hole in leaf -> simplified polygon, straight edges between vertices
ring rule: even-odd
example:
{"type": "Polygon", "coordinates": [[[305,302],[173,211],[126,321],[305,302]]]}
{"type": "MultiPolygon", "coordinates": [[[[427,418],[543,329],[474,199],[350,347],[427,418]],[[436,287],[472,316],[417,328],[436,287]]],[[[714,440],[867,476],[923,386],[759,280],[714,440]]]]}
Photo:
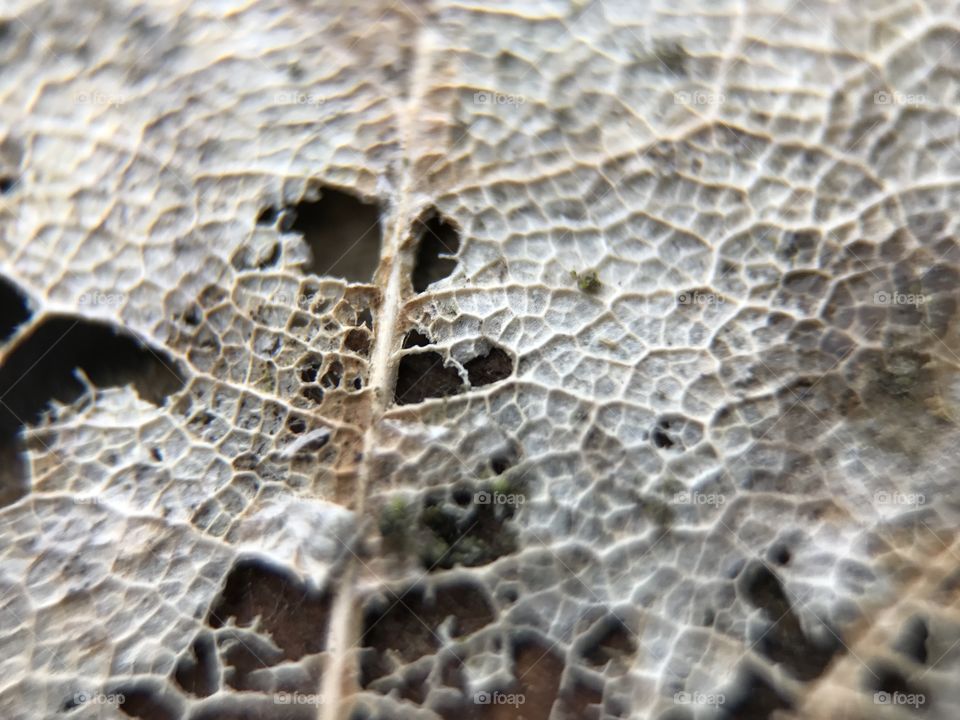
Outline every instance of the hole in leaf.
{"type": "Polygon", "coordinates": [[[0,176],[0,194],[7,194],[12,190],[16,183],[16,178],[8,176],[0,176]]]}
{"type": "Polygon", "coordinates": [[[437,352],[426,352],[406,355],[400,361],[395,389],[395,401],[398,405],[418,403],[430,398],[447,397],[458,393],[464,388],[459,374],[455,368],[445,366],[443,357],[437,352]]]}
{"type": "Polygon", "coordinates": [[[183,379],[174,360],[162,352],[143,345],[135,338],[106,324],[58,315],[43,321],[15,346],[0,369],[0,396],[5,404],[0,407],[0,444],[12,441],[23,423],[34,424],[50,401],[71,402],[82,394],[83,385],[73,372],[79,367],[94,386],[102,388],[132,383],[139,397],[161,407],[166,397],[183,387],[183,379]]]}
{"type": "Polygon", "coordinates": [[[344,341],[344,348],[365,357],[370,352],[371,336],[368,331],[357,328],[349,330],[344,341]]]}
{"type": "Polygon", "coordinates": [[[891,695],[923,695],[923,691],[906,678],[899,670],[885,663],[874,667],[872,673],[865,673],[871,688],[877,692],[887,693],[891,695]]]}
{"type": "Polygon", "coordinates": [[[457,229],[434,209],[415,223],[415,232],[418,238],[418,249],[412,277],[413,289],[418,293],[423,292],[430,285],[450,275],[457,265],[454,257],[459,249],[460,240],[457,229]]]}
{"type": "Polygon", "coordinates": [[[548,720],[557,697],[565,664],[561,656],[549,645],[538,639],[526,638],[516,643],[513,650],[515,664],[514,673],[518,686],[517,691],[525,697],[524,709],[529,708],[534,711],[528,714],[529,720],[548,720]]]}
{"type": "MultiPolygon", "coordinates": [[[[465,386],[455,367],[445,366],[443,356],[436,352],[424,352],[405,355],[400,360],[395,388],[395,402],[401,405],[421,402],[426,399],[455,395],[465,390],[465,386]]],[[[513,359],[499,347],[492,347],[486,355],[477,357],[465,363],[464,367],[473,386],[482,386],[507,378],[513,371],[513,359]]],[[[403,349],[429,346],[432,340],[417,330],[411,330],[405,335],[403,349]]]]}
{"type": "Polygon", "coordinates": [[[583,653],[583,658],[596,667],[603,667],[612,660],[615,664],[621,665],[621,669],[626,669],[624,661],[636,652],[636,644],[630,632],[621,619],[613,615],[607,615],[591,633],[593,637],[588,640],[588,644],[583,653]]]}
{"type": "Polygon", "coordinates": [[[663,449],[668,449],[673,447],[674,443],[664,431],[659,428],[654,428],[652,435],[652,439],[656,447],[663,449]]]}
{"type": "Polygon", "coordinates": [[[379,263],[382,231],[380,224],[380,212],[377,205],[365,202],[356,196],[349,193],[331,188],[321,188],[320,198],[315,201],[301,201],[292,210],[295,217],[290,229],[303,235],[311,253],[311,260],[304,269],[310,273],[339,277],[352,282],[370,283],[379,263]]]}
{"type": "Polygon", "coordinates": [[[288,421],[287,426],[291,433],[296,434],[302,434],[306,428],[306,423],[304,419],[295,417],[293,417],[288,421]]]}
{"type": "Polygon", "coordinates": [[[280,650],[284,659],[296,660],[306,655],[323,651],[329,608],[329,599],[327,595],[307,585],[291,575],[262,561],[250,559],[237,562],[231,571],[220,595],[210,611],[207,622],[214,629],[222,627],[233,617],[239,627],[249,627],[259,618],[257,625],[258,633],[269,637],[280,650]]]}
{"type": "Polygon", "coordinates": [[[171,699],[165,698],[163,693],[159,689],[147,684],[139,684],[134,686],[118,688],[116,692],[117,697],[122,696],[122,702],[118,702],[119,709],[126,715],[141,720],[178,720],[181,716],[176,703],[171,699]]]}
{"type": "Polygon", "coordinates": [[[491,459],[491,468],[495,475],[500,475],[507,471],[514,464],[513,459],[504,455],[499,455],[491,459]]]}
{"type": "Polygon", "coordinates": [[[305,358],[299,368],[300,380],[305,383],[310,383],[315,381],[322,365],[322,356],[314,354],[308,354],[305,358]]]}
{"type": "Polygon", "coordinates": [[[824,632],[824,641],[819,643],[806,636],[785,592],[781,580],[763,563],[754,563],[744,573],[744,594],[748,602],[755,607],[764,611],[771,626],[756,643],[756,649],[775,663],[781,663],[797,678],[805,681],[819,677],[840,647],[836,632],[824,632]]]}
{"type": "Polygon", "coordinates": [[[342,378],[343,368],[342,364],[338,361],[333,361],[326,373],[321,377],[321,385],[331,389],[339,387],[342,378]]]}
{"type": "Polygon", "coordinates": [[[894,645],[896,651],[920,664],[926,664],[928,656],[926,646],[929,635],[929,627],[922,617],[916,616],[907,621],[900,635],[894,645]]]}
{"type": "Polygon", "coordinates": [[[21,293],[15,285],[0,277],[0,343],[4,342],[13,334],[16,328],[31,317],[26,296],[21,293]]]}
{"type": "Polygon", "coordinates": [[[770,553],[771,560],[777,564],[783,566],[787,565],[791,561],[792,557],[789,547],[786,545],[781,543],[772,547],[770,553]]]}
{"type": "Polygon", "coordinates": [[[431,341],[428,337],[416,330],[411,330],[406,335],[402,347],[405,349],[413,347],[421,347],[430,345],[431,341]]]}
{"type": "Polygon", "coordinates": [[[416,586],[398,595],[389,594],[379,597],[368,606],[364,613],[364,630],[362,641],[365,647],[374,649],[376,654],[369,654],[363,664],[361,685],[365,687],[374,680],[389,672],[389,664],[383,656],[387,653],[396,654],[407,663],[434,653],[439,647],[439,626],[452,617],[451,633],[453,637],[466,637],[492,622],[495,616],[480,586],[470,581],[445,583],[428,594],[422,586],[416,586]]]}
{"type": "Polygon", "coordinates": [[[725,717],[731,720],[770,720],[778,710],[789,710],[792,706],[790,700],[782,695],[767,679],[754,669],[750,668],[741,674],[736,683],[736,687],[727,695],[726,702],[723,707],[725,717]]]}
{"type": "Polygon", "coordinates": [[[195,696],[206,697],[213,694],[217,691],[219,683],[219,674],[216,648],[212,637],[206,633],[200,633],[194,641],[191,647],[190,654],[180,659],[176,665],[174,677],[178,685],[186,692],[195,696]]]}
{"type": "Polygon", "coordinates": [[[317,405],[323,404],[324,394],[322,389],[316,385],[308,385],[301,390],[301,396],[317,405]]]}
{"type": "Polygon", "coordinates": [[[513,362],[510,356],[500,348],[493,346],[486,355],[475,358],[467,362],[464,367],[467,371],[470,384],[474,387],[490,384],[508,378],[513,371],[513,362]]]}
{"type": "Polygon", "coordinates": [[[365,326],[368,330],[372,331],[373,327],[373,317],[372,312],[369,307],[365,307],[357,316],[357,322],[356,327],[365,326]]]}
{"type": "Polygon", "coordinates": [[[256,223],[259,225],[273,226],[279,217],[279,211],[274,207],[271,206],[263,209],[257,218],[256,223]]]}

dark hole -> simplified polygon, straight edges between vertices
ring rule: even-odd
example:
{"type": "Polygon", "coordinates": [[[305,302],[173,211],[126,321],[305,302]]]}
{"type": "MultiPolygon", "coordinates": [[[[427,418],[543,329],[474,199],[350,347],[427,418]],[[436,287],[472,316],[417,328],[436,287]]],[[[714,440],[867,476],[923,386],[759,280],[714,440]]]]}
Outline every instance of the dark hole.
{"type": "Polygon", "coordinates": [[[106,324],[74,318],[59,316],[45,320],[16,345],[0,369],[0,444],[8,444],[13,441],[23,423],[34,424],[52,399],[66,403],[76,399],[82,392],[83,386],[74,374],[74,368],[80,368],[96,387],[109,387],[132,383],[140,397],[159,406],[163,404],[166,397],[182,387],[183,380],[173,359],[159,351],[146,347],[133,337],[106,324]]]}
{"type": "Polygon", "coordinates": [[[367,327],[367,329],[372,331],[373,325],[373,317],[370,308],[365,308],[357,315],[357,327],[363,326],[367,327]]]}
{"type": "Polygon", "coordinates": [[[491,468],[496,475],[500,475],[507,471],[512,466],[513,462],[509,456],[499,455],[491,459],[491,468]]]}
{"type": "Polygon", "coordinates": [[[651,436],[653,443],[657,448],[666,449],[672,448],[675,444],[673,441],[665,431],[658,427],[653,429],[651,436]]]}
{"type": "Polygon", "coordinates": [[[195,327],[200,324],[202,317],[202,313],[200,309],[197,305],[193,305],[184,312],[182,316],[184,323],[190,326],[195,327]]]}
{"type": "Polygon", "coordinates": [[[11,177],[7,176],[0,176],[0,194],[6,194],[10,192],[16,183],[16,178],[11,177]]]}
{"type": "Polygon", "coordinates": [[[428,398],[444,397],[454,395],[462,391],[463,383],[455,368],[444,366],[443,357],[435,351],[406,355],[400,361],[395,389],[395,401],[398,405],[418,403],[428,398]]]}
{"type": "Polygon", "coordinates": [[[346,336],[344,341],[344,345],[346,349],[365,357],[370,351],[371,337],[369,332],[358,328],[354,328],[349,331],[346,336]]]}
{"type": "Polygon", "coordinates": [[[117,694],[123,696],[123,702],[119,704],[119,708],[125,715],[143,720],[177,720],[181,717],[176,705],[171,699],[165,699],[159,691],[154,688],[143,686],[125,687],[117,690],[117,694]]]}
{"type": "Polygon", "coordinates": [[[788,547],[783,544],[777,544],[771,550],[771,557],[774,562],[782,566],[787,565],[790,561],[792,556],[788,547]]]}
{"type": "Polygon", "coordinates": [[[278,210],[274,207],[270,206],[262,210],[256,221],[258,225],[263,225],[272,226],[276,221],[279,215],[278,210]]]}
{"type": "Polygon", "coordinates": [[[777,691],[760,673],[752,669],[747,669],[738,680],[735,688],[727,695],[726,702],[720,706],[722,717],[731,720],[770,720],[774,713],[780,710],[789,710],[792,706],[790,700],[777,691]]]}
{"type": "Polygon", "coordinates": [[[429,285],[450,275],[456,267],[456,261],[452,258],[459,250],[459,238],[456,228],[433,210],[423,219],[416,221],[415,230],[419,239],[417,255],[412,277],[412,284],[417,293],[423,292],[429,285]]]}
{"type": "Polygon", "coordinates": [[[424,347],[430,345],[431,341],[427,336],[416,330],[410,330],[405,336],[402,347],[405,349],[413,347],[424,347]]]}
{"type": "Polygon", "coordinates": [[[355,390],[359,390],[362,389],[362,379],[360,376],[356,376],[358,377],[355,377],[353,382],[353,386],[355,390]]]}
{"type": "Polygon", "coordinates": [[[926,664],[927,658],[926,642],[929,636],[929,629],[926,622],[922,617],[916,616],[907,621],[893,648],[903,655],[921,664],[926,664]]]}
{"type": "Polygon", "coordinates": [[[864,672],[868,687],[877,692],[887,693],[893,695],[919,695],[926,694],[924,688],[920,688],[909,680],[896,668],[886,663],[881,663],[873,667],[871,672],[864,672]]]}
{"type": "Polygon", "coordinates": [[[26,296],[19,292],[16,286],[0,277],[0,344],[11,336],[19,325],[28,320],[31,316],[28,306],[26,296]]]}
{"type": "Polygon", "coordinates": [[[631,633],[618,617],[612,615],[606,617],[593,632],[594,638],[590,641],[583,654],[584,659],[596,667],[604,667],[609,661],[619,662],[628,657],[632,656],[636,650],[636,645],[631,633]]]}
{"type": "Polygon", "coordinates": [[[790,604],[786,596],[779,578],[762,563],[755,563],[749,567],[745,573],[746,583],[745,588],[747,601],[755,607],[765,610],[768,615],[776,621],[790,610],[790,604]]]}
{"type": "MultiPolygon", "coordinates": [[[[409,404],[421,402],[428,398],[443,397],[457,394],[465,389],[459,374],[455,368],[445,366],[441,354],[434,352],[405,355],[400,362],[395,389],[395,403],[400,404],[409,404]]],[[[507,378],[513,371],[513,362],[510,356],[500,348],[492,347],[487,354],[470,360],[464,365],[472,386],[482,386],[507,378]]],[[[416,330],[411,330],[405,335],[403,348],[428,346],[431,342],[429,338],[416,330]]]]}
{"type": "Polygon", "coordinates": [[[557,709],[557,714],[564,717],[573,717],[583,720],[600,720],[605,716],[600,713],[603,699],[602,684],[594,680],[588,681],[577,677],[568,689],[560,693],[560,702],[557,709]]]}
{"type": "Polygon", "coordinates": [[[300,366],[299,371],[301,381],[305,383],[310,383],[315,381],[322,363],[322,357],[314,355],[310,355],[305,359],[304,363],[300,366]]]}
{"type": "Polygon", "coordinates": [[[460,488],[453,491],[453,496],[454,502],[461,507],[466,507],[473,501],[473,494],[470,489],[464,488],[460,488]]]}
{"type": "Polygon", "coordinates": [[[258,560],[243,560],[236,563],[229,575],[223,590],[210,611],[207,622],[214,629],[221,627],[232,617],[238,626],[249,626],[259,617],[258,632],[271,638],[274,644],[281,649],[283,658],[293,660],[323,651],[330,599],[323,593],[306,585],[293,576],[258,560]]]}
{"type": "Polygon", "coordinates": [[[308,385],[301,390],[301,395],[305,398],[318,405],[322,404],[324,397],[323,389],[315,385],[308,385]]]}
{"type": "Polygon", "coordinates": [[[202,633],[197,636],[191,648],[190,655],[180,659],[176,665],[174,677],[178,685],[186,692],[195,696],[206,697],[216,692],[219,684],[218,666],[216,648],[212,637],[206,633],[202,633]]]}
{"type": "Polygon", "coordinates": [[[339,386],[342,379],[343,367],[339,361],[333,361],[327,371],[321,378],[321,383],[324,387],[332,389],[339,386]]]}
{"type": "Polygon", "coordinates": [[[806,636],[783,588],[780,578],[762,563],[754,563],[744,572],[744,593],[748,602],[755,607],[763,610],[772,625],[755,644],[756,649],[775,663],[782,663],[800,680],[810,680],[819,676],[841,646],[834,631],[824,633],[826,639],[818,643],[806,636]]]}
{"type": "Polygon", "coordinates": [[[319,200],[299,202],[293,209],[295,216],[291,229],[302,234],[311,252],[311,262],[304,268],[307,272],[319,275],[330,275],[354,282],[371,283],[380,258],[381,239],[380,210],[375,204],[366,203],[352,194],[330,188],[322,188],[319,200]]]}
{"type": "Polygon", "coordinates": [[[513,370],[513,363],[511,357],[500,348],[494,347],[486,355],[475,358],[467,362],[464,367],[467,371],[470,384],[475,387],[493,383],[509,377],[513,370]]]}
{"type": "Polygon", "coordinates": [[[430,598],[422,587],[415,587],[398,596],[389,594],[374,601],[364,612],[363,646],[376,650],[376,655],[369,657],[362,681],[364,688],[387,669],[382,655],[389,651],[395,652],[407,663],[426,655],[433,654],[439,647],[439,626],[449,617],[454,618],[451,633],[454,637],[465,637],[494,621],[494,614],[480,587],[469,581],[441,585],[435,588],[430,598]]]}
{"type": "Polygon", "coordinates": [[[287,424],[288,428],[292,433],[297,434],[301,434],[305,431],[306,427],[305,421],[301,418],[291,418],[287,424]]]}
{"type": "Polygon", "coordinates": [[[564,661],[554,648],[539,639],[526,638],[518,641],[514,646],[514,676],[517,680],[517,691],[525,696],[524,711],[528,720],[548,720],[551,716],[551,712],[558,695],[560,682],[565,666],[564,661]]]}

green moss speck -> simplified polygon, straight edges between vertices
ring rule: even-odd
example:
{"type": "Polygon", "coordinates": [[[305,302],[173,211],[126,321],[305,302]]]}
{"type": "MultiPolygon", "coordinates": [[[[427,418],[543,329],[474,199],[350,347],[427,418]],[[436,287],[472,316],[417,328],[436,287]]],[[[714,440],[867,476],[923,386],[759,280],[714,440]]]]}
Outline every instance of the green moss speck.
{"type": "Polygon", "coordinates": [[[600,280],[595,270],[589,270],[582,273],[575,271],[571,271],[571,276],[577,283],[580,290],[592,294],[599,291],[603,284],[600,280]]]}

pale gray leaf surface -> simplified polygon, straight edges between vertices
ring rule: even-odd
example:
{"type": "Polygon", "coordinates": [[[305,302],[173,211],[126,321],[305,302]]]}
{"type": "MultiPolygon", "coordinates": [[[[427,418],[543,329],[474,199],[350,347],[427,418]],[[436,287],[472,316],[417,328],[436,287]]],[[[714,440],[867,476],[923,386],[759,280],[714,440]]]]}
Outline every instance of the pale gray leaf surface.
{"type": "Polygon", "coordinates": [[[955,718],[960,711],[957,498],[960,336],[957,329],[960,34],[955,3],[499,2],[94,2],[74,4],[13,0],[0,8],[0,452],[6,464],[0,498],[0,715],[6,718],[282,719],[845,718],[955,718]]]}

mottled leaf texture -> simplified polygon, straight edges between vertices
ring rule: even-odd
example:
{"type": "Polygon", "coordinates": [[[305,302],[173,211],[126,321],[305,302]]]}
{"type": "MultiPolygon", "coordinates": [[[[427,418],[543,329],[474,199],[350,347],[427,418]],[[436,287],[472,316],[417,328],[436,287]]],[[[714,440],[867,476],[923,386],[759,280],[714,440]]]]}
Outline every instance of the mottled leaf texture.
{"type": "Polygon", "coordinates": [[[958,530],[960,310],[960,8],[951,1],[824,0],[318,0],[5,0],[0,6],[0,711],[2,719],[287,720],[855,720],[960,717],[960,541],[958,530]]]}

